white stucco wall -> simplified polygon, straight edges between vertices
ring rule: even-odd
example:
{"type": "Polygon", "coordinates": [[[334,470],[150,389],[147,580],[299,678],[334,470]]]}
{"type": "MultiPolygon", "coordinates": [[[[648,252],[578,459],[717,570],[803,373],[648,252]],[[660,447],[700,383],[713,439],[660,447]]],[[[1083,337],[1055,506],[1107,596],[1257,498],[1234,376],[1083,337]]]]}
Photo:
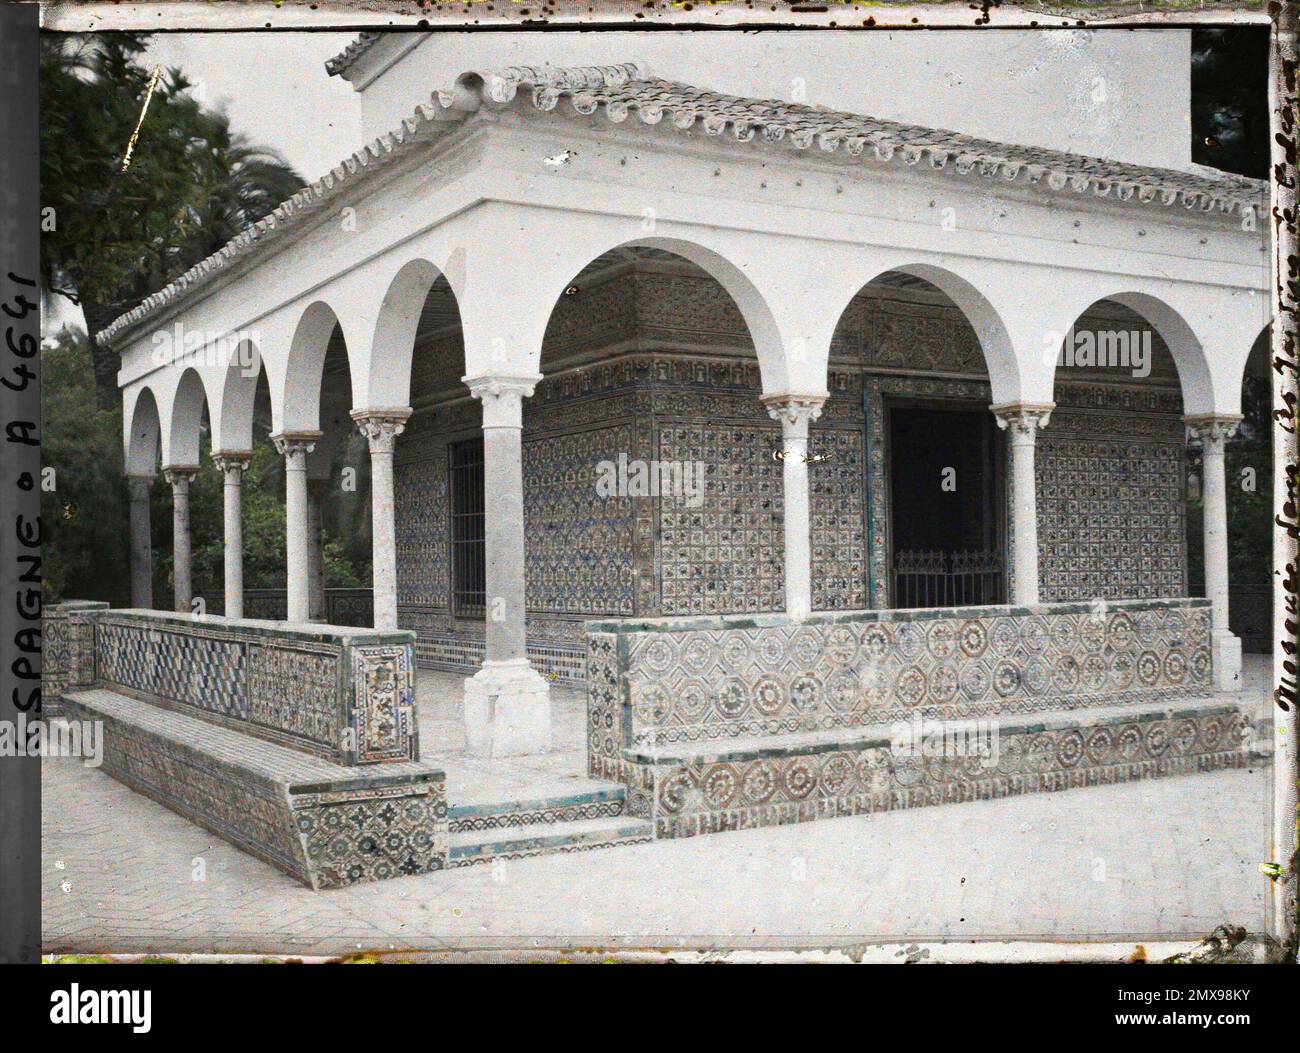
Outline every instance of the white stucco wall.
{"type": "Polygon", "coordinates": [[[384,37],[353,66],[348,76],[362,91],[363,119],[368,137],[390,130],[435,88],[447,88],[465,70],[510,65],[584,65],[639,61],[655,75],[739,95],[795,101],[962,132],[995,140],[1042,146],[1157,166],[1184,167],[1190,162],[1190,34],[1189,30],[994,32],[952,30],[899,32],[740,33],[736,31],[664,33],[441,33],[425,36],[411,49],[412,35],[384,37]]]}

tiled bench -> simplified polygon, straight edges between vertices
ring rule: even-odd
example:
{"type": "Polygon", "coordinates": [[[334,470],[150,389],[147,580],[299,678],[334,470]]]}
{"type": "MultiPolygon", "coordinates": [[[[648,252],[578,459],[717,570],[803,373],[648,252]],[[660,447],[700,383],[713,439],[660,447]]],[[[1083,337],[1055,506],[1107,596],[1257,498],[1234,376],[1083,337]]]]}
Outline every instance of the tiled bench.
{"type": "Polygon", "coordinates": [[[907,807],[999,797],[1246,765],[1250,718],[1235,696],[1217,695],[1211,685],[1208,611],[1203,600],[1110,603],[1102,610],[1083,604],[818,614],[796,624],[782,615],[588,623],[589,775],[625,783],[628,814],[653,821],[657,837],[675,837],[907,807]],[[997,759],[976,755],[925,756],[902,745],[921,717],[958,731],[980,721],[996,732],[997,759]]]}
{"type": "Polygon", "coordinates": [[[444,775],[438,768],[415,761],[365,767],[341,765],[103,689],[90,688],[65,694],[63,716],[73,720],[103,721],[104,772],[317,890],[441,869],[446,863],[448,840],[444,775]]]}
{"type": "Polygon", "coordinates": [[[60,676],[62,716],[102,722],[105,772],[316,889],[442,869],[447,863],[449,836],[444,773],[420,761],[415,709],[412,635],[318,625],[303,626],[147,611],[96,610],[75,615],[86,636],[60,676]]]}

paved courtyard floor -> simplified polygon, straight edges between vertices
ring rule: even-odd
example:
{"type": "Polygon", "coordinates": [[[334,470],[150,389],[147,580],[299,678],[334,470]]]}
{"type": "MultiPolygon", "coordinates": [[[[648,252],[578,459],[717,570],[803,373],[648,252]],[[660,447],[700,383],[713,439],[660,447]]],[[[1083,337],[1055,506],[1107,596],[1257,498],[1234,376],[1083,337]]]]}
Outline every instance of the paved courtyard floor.
{"type": "MultiPolygon", "coordinates": [[[[1267,764],[1248,769],[890,813],[483,865],[327,892],[314,892],[75,759],[43,763],[43,925],[48,952],[342,954],[371,950],[556,947],[825,946],[872,942],[1024,938],[1067,940],[1197,940],[1222,923],[1263,929],[1268,884],[1257,868],[1265,853],[1270,773],[1267,764]]],[[[423,679],[421,732],[428,752],[469,774],[474,764],[454,747],[457,677],[423,679]],[[442,724],[442,749],[430,749],[442,724]]],[[[557,692],[557,728],[567,729],[582,712],[577,694],[557,692]]],[[[556,779],[580,778],[581,768],[540,760],[556,779]]],[[[514,783],[514,767],[482,776],[485,794],[496,776],[514,783]]],[[[1250,679],[1262,695],[1263,666],[1257,662],[1250,679]]],[[[556,737],[565,755],[570,729],[556,737]]]]}

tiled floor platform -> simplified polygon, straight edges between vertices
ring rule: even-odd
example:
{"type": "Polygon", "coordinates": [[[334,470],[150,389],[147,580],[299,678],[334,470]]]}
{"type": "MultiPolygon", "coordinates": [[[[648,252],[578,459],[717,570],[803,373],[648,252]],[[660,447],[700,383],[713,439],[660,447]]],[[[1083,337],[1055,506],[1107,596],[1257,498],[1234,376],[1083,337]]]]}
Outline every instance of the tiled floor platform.
{"type": "MultiPolygon", "coordinates": [[[[1224,922],[1262,929],[1268,884],[1257,869],[1265,854],[1269,791],[1268,766],[866,816],[503,862],[316,893],[76,760],[57,760],[44,765],[43,919],[47,951],[349,953],[362,950],[572,946],[826,946],[878,941],[1023,937],[1060,940],[1197,939],[1224,922]]],[[[581,698],[557,689],[557,752],[500,766],[490,777],[459,748],[457,677],[423,676],[421,731],[429,757],[459,772],[468,796],[507,793],[532,771],[570,789],[588,782],[579,776],[581,698]]],[[[1263,665],[1252,663],[1253,688],[1262,700],[1263,665]]]]}
{"type": "Polygon", "coordinates": [[[417,709],[422,759],[445,770],[449,788],[449,804],[456,806],[526,799],[608,788],[615,784],[595,782],[586,778],[585,730],[586,716],[585,693],[552,684],[552,751],[542,755],[500,759],[481,759],[467,755],[463,713],[463,674],[420,669],[418,674],[417,709]]]}

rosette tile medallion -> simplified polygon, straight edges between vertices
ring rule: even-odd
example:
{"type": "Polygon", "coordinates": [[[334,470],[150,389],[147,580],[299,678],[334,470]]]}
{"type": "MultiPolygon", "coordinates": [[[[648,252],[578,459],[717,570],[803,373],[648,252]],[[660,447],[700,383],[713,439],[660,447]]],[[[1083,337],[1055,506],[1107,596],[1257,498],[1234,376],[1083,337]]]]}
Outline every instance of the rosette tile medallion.
{"type": "Polygon", "coordinates": [[[1212,677],[1209,608],[1204,600],[1175,600],[814,615],[798,624],[781,615],[590,623],[588,639],[589,774],[628,786],[628,813],[653,820],[661,838],[899,808],[1076,787],[1244,765],[1251,720],[1236,696],[1216,693],[1212,677]],[[911,739],[924,720],[983,734],[984,751],[932,750],[911,739]]]}

